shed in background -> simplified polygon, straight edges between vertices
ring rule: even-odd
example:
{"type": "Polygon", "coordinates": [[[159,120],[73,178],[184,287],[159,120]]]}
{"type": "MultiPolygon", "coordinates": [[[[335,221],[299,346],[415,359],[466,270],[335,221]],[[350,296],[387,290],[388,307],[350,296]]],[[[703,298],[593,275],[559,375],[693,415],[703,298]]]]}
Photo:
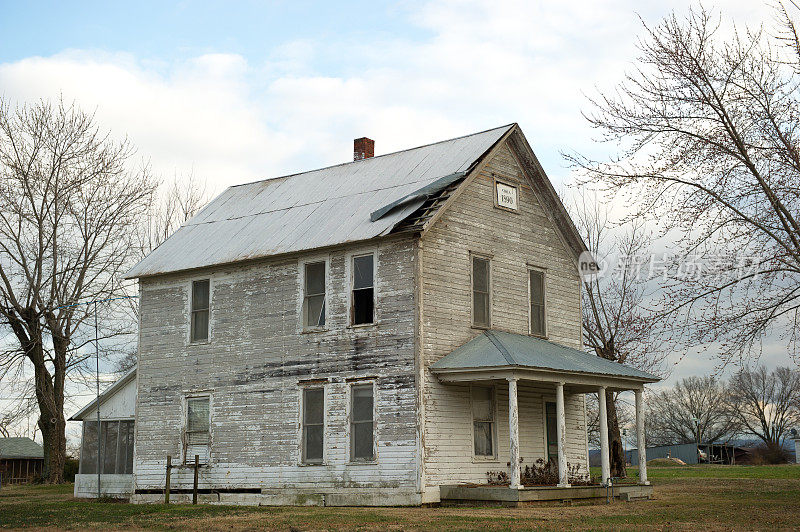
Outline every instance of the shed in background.
{"type": "Polygon", "coordinates": [[[26,437],[11,437],[7,438],[0,438],[0,483],[5,484],[30,482],[36,478],[41,477],[43,473],[44,458],[42,446],[31,439],[26,437]]]}

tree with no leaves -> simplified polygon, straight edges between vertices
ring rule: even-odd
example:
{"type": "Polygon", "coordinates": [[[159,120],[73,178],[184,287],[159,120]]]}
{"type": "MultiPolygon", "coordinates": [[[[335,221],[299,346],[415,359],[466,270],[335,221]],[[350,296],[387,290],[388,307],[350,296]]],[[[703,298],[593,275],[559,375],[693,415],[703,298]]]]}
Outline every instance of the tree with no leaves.
{"type": "Polygon", "coordinates": [[[769,373],[763,365],[753,369],[742,369],[730,379],[728,399],[731,411],[738,419],[745,433],[759,438],[768,446],[776,447],[781,445],[784,437],[800,423],[800,371],[786,367],[779,367],[769,373]]]}
{"type": "MultiPolygon", "coordinates": [[[[145,171],[132,172],[129,165],[133,150],[127,141],[117,142],[99,131],[92,116],[62,102],[55,105],[43,101],[30,105],[12,107],[8,101],[0,100],[0,321],[0,326],[10,329],[15,344],[0,355],[0,366],[4,375],[23,367],[33,375],[36,398],[40,414],[38,424],[43,436],[46,481],[62,482],[66,443],[64,411],[65,389],[68,376],[81,370],[88,358],[87,350],[94,338],[94,307],[75,303],[124,295],[118,276],[130,265],[135,242],[135,229],[154,188],[145,171]]],[[[108,326],[104,337],[117,333],[108,326]]]]}
{"type": "Polygon", "coordinates": [[[740,425],[735,413],[729,408],[726,386],[713,376],[692,376],[681,380],[673,388],[656,393],[648,402],[648,411],[646,428],[648,441],[654,445],[668,445],[699,442],[704,443],[727,441],[739,434],[740,425]]]}
{"type": "Polygon", "coordinates": [[[646,27],[636,67],[615,90],[591,101],[595,111],[586,116],[590,123],[619,148],[619,154],[605,163],[577,155],[568,156],[591,183],[602,183],[620,201],[636,206],[631,216],[654,220],[674,243],[675,253],[668,262],[668,281],[659,317],[693,345],[716,344],[723,363],[758,350],[762,337],[774,330],[782,331],[795,357],[800,349],[800,135],[800,43],[790,11],[779,9],[782,34],[766,31],[725,32],[711,14],[701,9],[681,18],[673,14],[655,27],[646,27]]]}
{"type": "MultiPolygon", "coordinates": [[[[636,222],[614,228],[610,222],[608,210],[594,197],[581,192],[573,217],[594,259],[612,271],[601,271],[599,275],[585,277],[583,281],[582,301],[584,345],[597,356],[659,375],[665,375],[663,363],[667,353],[666,344],[652,315],[644,303],[648,296],[647,279],[639,275],[635,265],[630,261],[649,253],[650,240],[641,223],[636,222]],[[609,267],[614,262],[618,267],[609,267]]],[[[611,472],[614,477],[626,477],[626,461],[620,427],[630,422],[630,416],[620,416],[619,392],[607,389],[606,396],[611,472]]],[[[597,401],[589,401],[590,420],[597,420],[598,413],[592,409],[597,401]]]]}

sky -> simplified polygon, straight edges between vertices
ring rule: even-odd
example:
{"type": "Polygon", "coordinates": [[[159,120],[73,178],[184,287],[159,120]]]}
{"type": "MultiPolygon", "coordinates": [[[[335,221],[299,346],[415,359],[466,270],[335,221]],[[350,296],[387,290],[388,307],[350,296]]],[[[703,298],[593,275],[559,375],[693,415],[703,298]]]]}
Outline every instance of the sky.
{"type": "MultiPolygon", "coordinates": [[[[326,2],[262,1],[15,2],[0,0],[0,95],[14,102],[61,97],[95,113],[99,125],[117,136],[127,136],[156,173],[168,178],[194,175],[215,195],[227,186],[345,162],[352,158],[352,138],[367,136],[376,140],[376,155],[518,122],[557,189],[570,193],[571,171],[560,153],[570,151],[601,156],[605,151],[581,114],[590,108],[586,97],[613,86],[632,68],[643,23],[655,24],[671,11],[685,12],[692,3],[684,1],[641,2],[624,0],[555,2],[475,1],[326,2]]],[[[772,14],[766,2],[738,0],[704,4],[740,26],[770,21],[772,14]]],[[[715,361],[706,355],[689,354],[673,370],[667,385],[686,375],[713,373],[715,361]]],[[[762,360],[769,365],[789,363],[780,341],[769,341],[762,360]]]]}

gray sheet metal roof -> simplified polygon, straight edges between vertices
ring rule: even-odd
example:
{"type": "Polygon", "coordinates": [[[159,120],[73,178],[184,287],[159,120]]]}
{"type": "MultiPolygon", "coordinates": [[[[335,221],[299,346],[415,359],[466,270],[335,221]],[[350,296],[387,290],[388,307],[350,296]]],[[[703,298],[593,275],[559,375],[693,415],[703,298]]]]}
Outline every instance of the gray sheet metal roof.
{"type": "Polygon", "coordinates": [[[234,262],[370,239],[386,234],[421,205],[425,197],[413,198],[414,193],[447,176],[468,172],[496,142],[515,125],[511,125],[403,151],[298,174],[230,187],[128,272],[125,277],[133,278],[234,262]],[[371,213],[396,202],[396,207],[371,221],[371,213]]]}
{"type": "Polygon", "coordinates": [[[31,439],[26,437],[10,437],[8,438],[0,438],[0,459],[30,459],[43,458],[43,450],[42,446],[31,439]]]}
{"type": "Polygon", "coordinates": [[[432,365],[431,370],[486,369],[510,366],[533,369],[538,369],[630,378],[653,382],[660,380],[658,377],[625,365],[610,361],[582,351],[557,344],[540,338],[492,330],[483,333],[453,351],[432,365]]]}

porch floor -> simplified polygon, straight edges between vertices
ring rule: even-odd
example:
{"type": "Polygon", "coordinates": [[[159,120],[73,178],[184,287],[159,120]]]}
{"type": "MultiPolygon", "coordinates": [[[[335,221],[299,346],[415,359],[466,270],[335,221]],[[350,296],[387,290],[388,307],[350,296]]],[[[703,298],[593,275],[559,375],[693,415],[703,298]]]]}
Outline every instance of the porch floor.
{"type": "Polygon", "coordinates": [[[601,486],[585,486],[563,487],[548,486],[526,487],[522,489],[512,489],[506,486],[496,486],[452,485],[440,486],[440,497],[442,505],[464,505],[469,504],[511,506],[517,506],[542,502],[558,502],[578,500],[593,500],[597,502],[605,502],[608,496],[612,494],[615,499],[627,501],[652,499],[653,485],[620,484],[608,489],[601,486]]]}

